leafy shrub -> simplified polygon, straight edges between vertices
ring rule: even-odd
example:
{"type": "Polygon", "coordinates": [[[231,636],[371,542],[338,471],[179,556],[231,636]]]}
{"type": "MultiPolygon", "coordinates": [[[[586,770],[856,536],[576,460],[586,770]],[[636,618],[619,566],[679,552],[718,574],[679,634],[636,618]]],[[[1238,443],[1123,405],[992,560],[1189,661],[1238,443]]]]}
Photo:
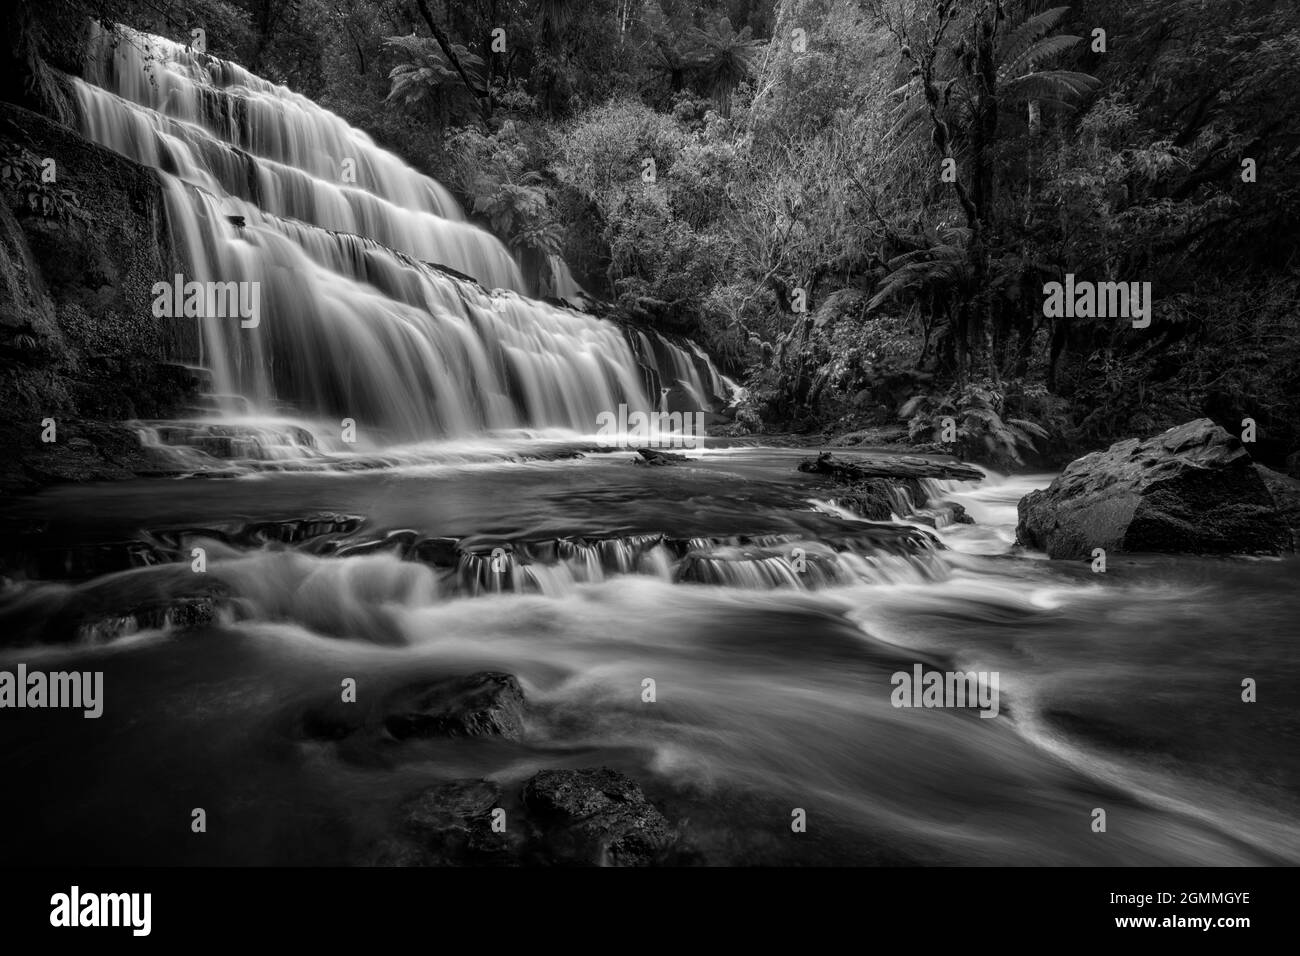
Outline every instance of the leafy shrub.
{"type": "Polygon", "coordinates": [[[11,146],[0,158],[0,182],[13,199],[20,211],[65,223],[75,220],[85,220],[85,215],[77,196],[72,190],[60,187],[56,183],[43,181],[41,161],[28,150],[20,146],[11,146]]]}
{"type": "Polygon", "coordinates": [[[922,394],[909,399],[899,410],[900,417],[907,422],[910,441],[944,446],[962,458],[986,462],[996,467],[1024,465],[1024,455],[1038,451],[1035,439],[1045,439],[1050,435],[1041,425],[1023,418],[1004,418],[1005,404],[1004,394],[986,380],[954,388],[938,395],[922,394]],[[945,443],[945,431],[954,439],[945,443]]]}

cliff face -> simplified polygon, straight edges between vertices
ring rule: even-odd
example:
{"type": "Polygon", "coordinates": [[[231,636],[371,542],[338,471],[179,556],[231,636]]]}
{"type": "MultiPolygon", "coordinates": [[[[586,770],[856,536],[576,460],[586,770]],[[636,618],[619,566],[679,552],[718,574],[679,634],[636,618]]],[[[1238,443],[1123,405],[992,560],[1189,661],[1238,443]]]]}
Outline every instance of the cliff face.
{"type": "Polygon", "coordinates": [[[152,316],[152,285],[183,269],[174,261],[159,183],[151,171],[82,138],[70,128],[15,105],[0,103],[0,153],[8,162],[53,159],[54,183],[33,182],[28,171],[9,177],[0,191],[0,389],[0,438],[8,451],[0,467],[0,490],[11,492],[54,481],[121,477],[149,469],[149,462],[121,420],[173,415],[197,384],[191,372],[166,360],[177,328],[152,316]],[[44,419],[56,420],[56,442],[41,442],[44,419]],[[52,197],[54,209],[41,208],[42,197],[52,197]]]}

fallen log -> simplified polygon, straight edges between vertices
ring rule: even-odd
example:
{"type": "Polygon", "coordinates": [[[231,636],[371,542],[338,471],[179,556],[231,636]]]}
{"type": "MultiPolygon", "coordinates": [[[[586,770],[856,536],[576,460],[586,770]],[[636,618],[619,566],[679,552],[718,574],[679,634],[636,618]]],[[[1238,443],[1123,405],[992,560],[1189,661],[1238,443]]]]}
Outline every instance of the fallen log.
{"type": "Polygon", "coordinates": [[[959,462],[945,462],[912,456],[876,456],[857,458],[850,460],[833,456],[831,452],[823,452],[814,459],[806,459],[799,464],[798,468],[801,472],[827,475],[841,481],[855,481],[876,478],[922,478],[978,481],[984,478],[984,473],[970,465],[959,462]]]}

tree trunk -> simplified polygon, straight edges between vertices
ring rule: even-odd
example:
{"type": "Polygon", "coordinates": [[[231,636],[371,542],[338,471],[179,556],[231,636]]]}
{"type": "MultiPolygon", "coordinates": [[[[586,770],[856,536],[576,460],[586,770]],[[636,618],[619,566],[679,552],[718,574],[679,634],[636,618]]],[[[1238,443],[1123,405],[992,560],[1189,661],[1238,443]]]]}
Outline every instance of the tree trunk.
{"type": "Polygon", "coordinates": [[[491,119],[492,109],[490,94],[486,94],[473,85],[453,49],[446,34],[437,24],[428,5],[427,0],[416,0],[417,8],[442,52],[455,69],[466,89],[477,102],[485,122],[491,119]]]}
{"type": "Polygon", "coordinates": [[[985,369],[995,383],[1001,380],[994,346],[992,297],[990,286],[988,241],[992,232],[994,177],[990,155],[995,141],[998,118],[997,77],[995,38],[1001,14],[1000,4],[986,3],[976,21],[976,85],[978,92],[972,143],[974,183],[972,200],[980,227],[977,241],[972,243],[973,270],[976,290],[975,319],[982,333],[985,369]]]}

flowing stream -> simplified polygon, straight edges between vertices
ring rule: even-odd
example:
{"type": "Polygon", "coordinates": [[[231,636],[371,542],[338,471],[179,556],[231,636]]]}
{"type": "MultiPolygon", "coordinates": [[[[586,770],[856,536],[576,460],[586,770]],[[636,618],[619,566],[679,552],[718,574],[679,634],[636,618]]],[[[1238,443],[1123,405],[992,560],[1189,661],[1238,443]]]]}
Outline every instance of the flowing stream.
{"type": "Polygon", "coordinates": [[[1104,576],[1011,549],[1015,499],[1048,479],[990,477],[972,490],[933,489],[939,499],[964,503],[975,525],[862,522],[817,499],[791,451],[734,448],[673,468],[636,468],[622,452],[571,460],[403,465],[363,471],[255,472],[234,480],[137,482],[53,489],[23,504],[21,522],[40,523],[44,579],[10,583],[0,606],[0,625],[28,646],[4,651],[0,665],[105,671],[105,716],[12,712],[3,726],[10,808],[25,822],[7,841],[7,855],[62,854],[70,861],[362,863],[399,801],[440,780],[486,777],[514,789],[539,768],[608,765],[630,773],[710,863],[1293,864],[1299,860],[1296,738],[1294,685],[1262,683],[1276,708],[1240,702],[1243,676],[1286,673],[1298,610],[1294,561],[1136,557],[1114,560],[1104,576]],[[484,670],[515,673],[530,700],[525,738],[344,744],[295,738],[290,728],[305,709],[334,696],[346,676],[373,697],[413,680],[484,670]],[[1000,713],[892,707],[890,675],[914,666],[1000,673],[1000,713]],[[95,611],[197,592],[226,594],[219,617],[206,627],[83,625],[74,643],[40,644],[57,627],[95,618],[95,611]],[[172,838],[197,805],[222,822],[199,841],[172,838]],[[459,541],[457,557],[440,564],[422,544],[434,535],[459,541]],[[198,576],[184,558],[195,545],[207,548],[207,572],[198,576]],[[791,809],[807,811],[808,832],[790,832],[791,809]],[[1107,833],[1091,832],[1093,809],[1107,809],[1107,833]],[[508,555],[501,574],[487,565],[497,547],[508,555]],[[642,701],[644,678],[656,680],[656,701],[642,701]],[[794,572],[793,547],[806,554],[807,570],[794,572]]]}

